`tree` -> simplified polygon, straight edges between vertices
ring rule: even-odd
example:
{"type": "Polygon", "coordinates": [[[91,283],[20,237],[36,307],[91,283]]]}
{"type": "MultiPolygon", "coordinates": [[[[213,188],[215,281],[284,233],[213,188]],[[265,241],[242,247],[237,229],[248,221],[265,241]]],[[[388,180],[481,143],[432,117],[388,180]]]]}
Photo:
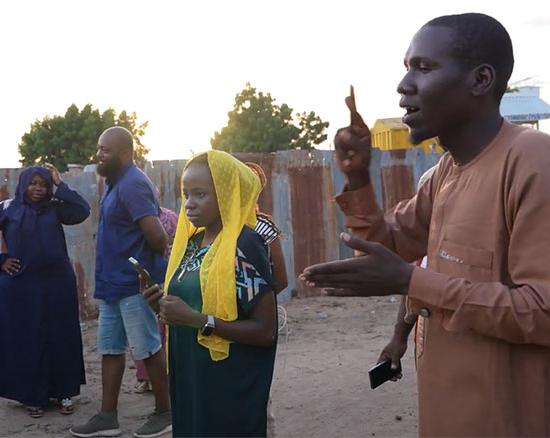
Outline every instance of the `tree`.
{"type": "Polygon", "coordinates": [[[134,153],[136,162],[143,167],[145,163],[145,157],[149,151],[141,142],[140,137],[144,135],[148,122],[138,124],[136,113],[119,112],[118,116],[114,109],[109,108],[102,114],[90,104],[85,105],[81,110],[73,103],[67,110],[64,116],[47,116],[42,120],[36,120],[31,126],[30,131],[24,134],[19,145],[19,152],[23,158],[19,161],[24,165],[51,163],[64,172],[67,168],[67,164],[80,164],[85,165],[95,162],[97,140],[102,131],[109,127],[117,125],[127,128],[134,136],[134,153]]]}
{"type": "Polygon", "coordinates": [[[296,113],[293,118],[293,109],[286,104],[277,105],[270,93],[259,92],[248,83],[245,87],[235,98],[235,104],[233,110],[228,113],[228,124],[219,132],[215,132],[211,142],[212,148],[230,152],[273,152],[278,150],[301,149],[310,149],[326,140],[325,130],[329,126],[329,122],[324,122],[312,111],[308,113],[296,113]]]}

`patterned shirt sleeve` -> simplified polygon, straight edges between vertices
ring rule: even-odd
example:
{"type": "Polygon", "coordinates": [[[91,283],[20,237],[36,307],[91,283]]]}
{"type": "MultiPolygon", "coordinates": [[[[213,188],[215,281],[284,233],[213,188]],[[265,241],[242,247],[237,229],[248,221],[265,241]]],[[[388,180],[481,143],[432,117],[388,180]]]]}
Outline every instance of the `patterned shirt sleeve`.
{"type": "Polygon", "coordinates": [[[173,242],[175,237],[176,229],[177,231],[178,216],[175,212],[167,208],[160,206],[160,214],[159,219],[168,236],[170,246],[173,242]]]}
{"type": "Polygon", "coordinates": [[[280,229],[277,227],[271,218],[265,215],[257,215],[257,223],[255,229],[256,232],[260,235],[267,245],[269,245],[279,237],[281,233],[280,229]]]}
{"type": "Polygon", "coordinates": [[[256,232],[249,228],[245,228],[238,241],[237,254],[235,259],[237,295],[239,307],[247,316],[255,305],[264,294],[273,292],[273,282],[270,262],[266,245],[262,239],[256,232]]]}

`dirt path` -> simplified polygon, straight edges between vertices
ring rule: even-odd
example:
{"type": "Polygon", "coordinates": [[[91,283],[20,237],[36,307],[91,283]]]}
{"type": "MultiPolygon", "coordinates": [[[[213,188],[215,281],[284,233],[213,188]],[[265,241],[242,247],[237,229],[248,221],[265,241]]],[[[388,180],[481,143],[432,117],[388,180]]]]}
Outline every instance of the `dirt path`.
{"type": "Polygon", "coordinates": [[[397,303],[392,303],[389,298],[364,299],[323,297],[295,300],[287,307],[290,332],[288,343],[281,337],[273,389],[277,435],[281,437],[325,437],[416,436],[416,384],[411,345],[403,361],[404,379],[397,384],[387,383],[374,390],[370,389],[367,372],[368,368],[375,363],[392,330],[397,310],[397,303]]]}
{"type": "MultiPolygon", "coordinates": [[[[280,337],[273,389],[276,436],[299,438],[306,437],[400,437],[416,435],[416,386],[412,345],[403,361],[404,379],[397,384],[387,383],[373,391],[369,387],[367,370],[376,360],[391,333],[398,304],[389,298],[364,299],[320,297],[294,300],[285,306],[288,314],[288,336],[284,330],[280,337]]],[[[53,406],[42,419],[34,420],[27,416],[23,407],[14,402],[0,400],[0,436],[21,438],[34,437],[69,437],[68,428],[73,424],[84,421],[99,408],[101,385],[100,364],[96,346],[96,325],[90,324],[84,334],[85,355],[88,384],[83,387],[82,395],[75,399],[77,410],[71,417],[62,417],[53,406]]],[[[153,407],[152,394],[140,395],[132,393],[135,370],[126,370],[118,413],[124,437],[131,437],[134,430],[141,424],[153,407]]]]}

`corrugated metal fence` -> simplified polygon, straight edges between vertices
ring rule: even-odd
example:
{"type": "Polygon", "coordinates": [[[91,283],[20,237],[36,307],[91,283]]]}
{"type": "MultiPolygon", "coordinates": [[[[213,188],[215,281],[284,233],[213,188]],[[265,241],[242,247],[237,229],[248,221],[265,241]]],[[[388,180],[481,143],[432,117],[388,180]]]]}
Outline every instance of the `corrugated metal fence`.
{"type": "MultiPolygon", "coordinates": [[[[331,151],[288,151],[271,154],[235,154],[239,159],[258,163],[264,168],[267,178],[267,185],[260,198],[260,210],[272,215],[283,232],[282,243],[290,286],[281,295],[282,299],[289,299],[292,292],[301,297],[318,293],[304,287],[295,279],[305,267],[312,264],[351,256],[352,252],[339,241],[338,234],[344,229],[342,213],[333,201],[334,194],[342,190],[345,182],[343,174],[337,169],[331,151]]],[[[83,172],[73,171],[63,175],[63,179],[86,198],[92,207],[92,217],[80,225],[65,227],[70,256],[77,274],[81,317],[85,319],[93,318],[98,314],[93,300],[95,256],[95,235],[97,227],[99,198],[103,188],[103,181],[95,175],[95,166],[87,166],[83,172]]],[[[371,176],[379,204],[387,209],[400,200],[410,197],[414,192],[415,185],[422,173],[438,161],[440,154],[425,152],[419,149],[383,151],[374,148],[371,160],[371,176]]],[[[145,170],[160,192],[161,205],[178,212],[181,205],[180,179],[185,160],[149,162],[145,170]]],[[[8,198],[14,194],[20,169],[0,169],[0,200],[8,198]]]]}

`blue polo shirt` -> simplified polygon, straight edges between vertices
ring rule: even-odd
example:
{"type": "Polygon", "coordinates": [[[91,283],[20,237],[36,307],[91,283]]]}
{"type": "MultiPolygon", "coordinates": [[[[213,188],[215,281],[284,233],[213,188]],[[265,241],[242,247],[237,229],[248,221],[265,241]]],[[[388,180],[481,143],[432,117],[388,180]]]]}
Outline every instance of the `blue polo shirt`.
{"type": "Polygon", "coordinates": [[[147,216],[159,216],[160,208],[155,189],[148,177],[137,167],[133,164],[124,168],[112,179],[106,181],[106,187],[100,202],[100,212],[97,237],[95,288],[94,298],[112,302],[139,293],[138,275],[128,261],[128,257],[134,257],[148,270],[154,282],[160,283],[164,280],[166,261],[163,255],[155,252],[148,245],[138,224],[138,220],[147,216]]]}

